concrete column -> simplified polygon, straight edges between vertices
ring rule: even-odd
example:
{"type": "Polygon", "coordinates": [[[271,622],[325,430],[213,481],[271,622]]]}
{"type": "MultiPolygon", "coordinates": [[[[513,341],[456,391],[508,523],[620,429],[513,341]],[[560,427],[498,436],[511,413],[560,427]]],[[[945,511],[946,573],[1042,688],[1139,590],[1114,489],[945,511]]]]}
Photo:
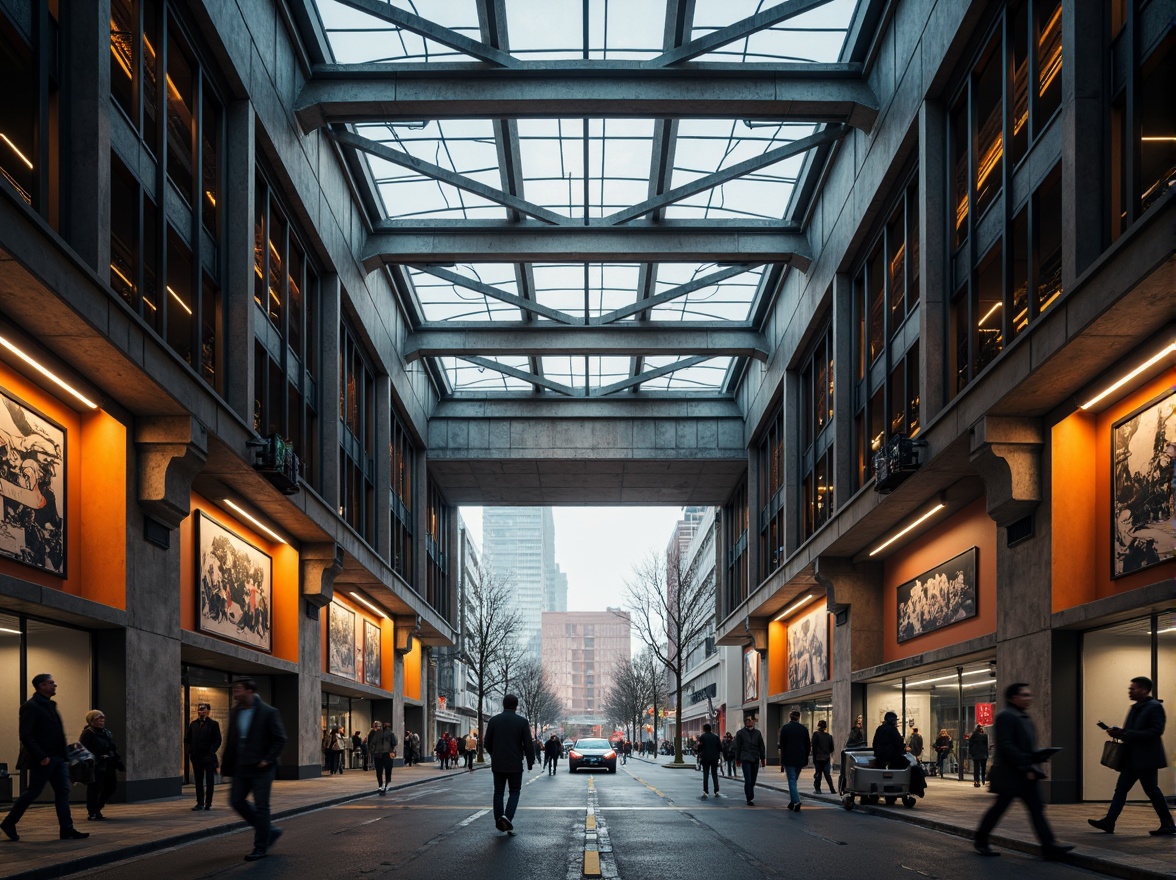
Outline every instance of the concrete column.
{"type": "Polygon", "coordinates": [[[832,320],[834,377],[834,472],[832,477],[834,512],[851,496],[854,483],[855,460],[852,452],[854,445],[853,391],[856,383],[853,360],[852,276],[846,273],[838,273],[833,279],[833,316],[832,320]]]}
{"type": "Polygon", "coordinates": [[[951,367],[946,364],[946,316],[953,294],[950,268],[949,241],[950,207],[948,203],[949,161],[947,154],[947,118],[943,104],[924,100],[919,113],[919,265],[921,298],[920,305],[920,423],[925,425],[942,409],[948,399],[946,384],[951,367]]]}
{"type": "Polygon", "coordinates": [[[1091,132],[1101,132],[1106,124],[1104,99],[1105,75],[1104,10],[1102,4],[1063,0],[1062,29],[1063,50],[1062,81],[1062,198],[1065,209],[1062,214],[1062,289],[1071,290],[1076,279],[1102,251],[1105,210],[1102,187],[1091,183],[1106,179],[1110,172],[1101,137],[1091,137],[1091,132]]]}
{"type": "Polygon", "coordinates": [[[71,4],[65,22],[61,62],[67,67],[68,87],[62,92],[69,104],[60,108],[66,122],[62,146],[62,187],[64,236],[85,263],[97,272],[101,280],[108,283],[110,258],[110,116],[113,111],[110,96],[110,0],[92,0],[86,3],[71,4]]]}
{"type": "Polygon", "coordinates": [[[447,539],[445,548],[447,608],[444,617],[454,627],[460,627],[460,617],[458,613],[460,598],[460,581],[462,573],[463,562],[460,551],[459,518],[457,507],[448,504],[446,509],[447,527],[447,539]]]}
{"type": "Polygon", "coordinates": [[[319,416],[319,436],[321,453],[321,477],[319,490],[322,497],[334,510],[341,504],[340,489],[339,456],[340,415],[339,408],[340,378],[338,364],[340,349],[341,296],[342,292],[339,277],[333,273],[320,277],[321,351],[321,367],[317,381],[318,395],[316,406],[319,416]]]}
{"type": "Polygon", "coordinates": [[[229,103],[225,110],[224,207],[222,218],[224,233],[221,246],[223,271],[224,337],[225,399],[231,408],[252,425],[254,408],[253,360],[256,308],[253,297],[255,256],[255,114],[248,99],[229,103]]]}
{"type": "Polygon", "coordinates": [[[817,579],[826,587],[828,611],[844,616],[844,623],[834,626],[832,653],[832,732],[837,742],[842,744],[858,712],[859,701],[855,700],[851,677],[854,670],[876,665],[882,661],[882,567],[869,562],[855,566],[846,560],[821,557],[817,563],[817,579]]]}

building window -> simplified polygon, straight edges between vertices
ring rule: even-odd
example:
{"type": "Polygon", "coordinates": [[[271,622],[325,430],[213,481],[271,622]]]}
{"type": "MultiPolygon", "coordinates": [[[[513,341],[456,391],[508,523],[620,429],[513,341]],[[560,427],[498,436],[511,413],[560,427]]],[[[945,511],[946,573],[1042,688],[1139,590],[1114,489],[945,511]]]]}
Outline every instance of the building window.
{"type": "Polygon", "coordinates": [[[834,384],[833,335],[831,322],[820,335],[801,368],[801,393],[803,437],[801,456],[801,509],[800,513],[801,541],[805,541],[827,522],[834,507],[833,459],[834,447],[833,416],[834,384]]]}
{"type": "MultiPolygon", "coordinates": [[[[901,433],[913,436],[919,426],[918,305],[920,292],[918,220],[920,203],[916,172],[912,172],[906,186],[886,213],[887,222],[867,250],[868,257],[854,274],[853,289],[855,351],[854,462],[855,490],[874,478],[873,458],[888,437],[901,433]]],[[[812,504],[818,500],[817,469],[822,468],[829,481],[833,476],[830,462],[821,463],[827,448],[818,445],[812,455],[812,504]]],[[[819,517],[813,517],[813,530],[820,527],[819,517]]],[[[832,449],[832,431],[826,444],[832,449]]]]}
{"type": "Polygon", "coordinates": [[[449,509],[437,485],[430,479],[427,483],[426,535],[427,564],[426,569],[426,602],[445,618],[449,619],[449,599],[447,561],[446,553],[449,524],[449,509]]]}
{"type": "Polygon", "coordinates": [[[412,516],[413,506],[412,495],[414,482],[415,450],[407,430],[393,405],[391,409],[390,468],[390,526],[391,530],[390,561],[393,569],[407,582],[412,583],[413,539],[412,516]]]}
{"type": "Polygon", "coordinates": [[[785,496],[784,487],[785,471],[784,462],[785,428],[782,403],[772,415],[759,445],[759,482],[760,564],[758,573],[760,580],[765,579],[783,563],[787,552],[784,530],[784,514],[785,496]]]}
{"type": "Polygon", "coordinates": [[[726,566],[723,599],[723,612],[724,616],[734,612],[748,595],[748,568],[747,559],[749,512],[746,479],[744,479],[724,508],[723,520],[726,549],[726,566]]]}
{"type": "Polygon", "coordinates": [[[303,478],[317,489],[320,479],[317,390],[320,338],[320,294],[318,277],[296,230],[285,219],[286,215],[265,176],[259,172],[255,177],[254,301],[258,311],[255,323],[254,391],[254,429],[261,435],[277,434],[292,443],[303,467],[303,478]]]}
{"type": "Polygon", "coordinates": [[[369,545],[375,542],[375,375],[354,333],[344,321],[340,329],[340,410],[340,515],[369,545]]]}

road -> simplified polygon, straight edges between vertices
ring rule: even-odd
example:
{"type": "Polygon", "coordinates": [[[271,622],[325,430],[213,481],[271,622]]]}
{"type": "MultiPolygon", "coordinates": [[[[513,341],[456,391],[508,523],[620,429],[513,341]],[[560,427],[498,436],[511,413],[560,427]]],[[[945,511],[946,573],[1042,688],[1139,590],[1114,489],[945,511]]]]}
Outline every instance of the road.
{"type": "Polygon", "coordinates": [[[599,772],[568,774],[565,764],[554,777],[537,770],[526,775],[514,837],[496,831],[491,815],[492,775],[486,770],[439,775],[436,781],[284,820],[285,835],[266,859],[250,864],[241,859],[251,847],[251,832],[233,833],[89,872],[87,876],[107,880],[188,880],[192,878],[394,878],[398,880],[577,880],[582,877],[589,809],[596,820],[602,877],[627,879],[717,877],[727,880],[772,880],[869,876],[870,880],[920,880],[924,878],[999,880],[1020,876],[1047,879],[1102,875],[1008,851],[996,860],[975,855],[966,840],[874,816],[808,803],[799,814],[786,810],[787,795],[758,789],[755,807],[745,806],[741,783],[723,780],[723,798],[700,800],[701,776],[692,770],[671,771],[635,759],[614,774],[599,772]]]}

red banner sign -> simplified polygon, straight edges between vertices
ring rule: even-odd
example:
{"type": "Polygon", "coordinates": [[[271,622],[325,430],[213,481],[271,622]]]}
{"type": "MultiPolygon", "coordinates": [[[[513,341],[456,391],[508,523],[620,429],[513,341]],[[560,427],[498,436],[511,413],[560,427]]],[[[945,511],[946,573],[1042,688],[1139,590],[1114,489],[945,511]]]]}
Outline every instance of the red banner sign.
{"type": "Polygon", "coordinates": [[[975,713],[976,723],[983,726],[991,726],[994,722],[994,715],[995,703],[977,703],[975,706],[975,713]]]}

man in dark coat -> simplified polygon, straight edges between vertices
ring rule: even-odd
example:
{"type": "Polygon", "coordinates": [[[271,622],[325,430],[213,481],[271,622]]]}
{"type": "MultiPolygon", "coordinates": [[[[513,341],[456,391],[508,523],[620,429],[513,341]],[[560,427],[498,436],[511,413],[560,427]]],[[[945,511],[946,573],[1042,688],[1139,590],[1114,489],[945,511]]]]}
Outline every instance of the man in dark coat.
{"type": "Polygon", "coordinates": [[[563,751],[563,747],[556,734],[553,733],[543,747],[544,761],[544,766],[549,769],[549,775],[555,775],[557,769],[558,761],[563,751]]]}
{"type": "Polygon", "coordinates": [[[872,766],[881,768],[894,769],[906,769],[909,765],[905,757],[906,751],[902,736],[897,727],[897,713],[890,711],[884,714],[884,721],[876,730],[871,745],[874,755],[872,766]]]}
{"type": "Polygon", "coordinates": [[[184,741],[192,768],[195,781],[196,803],[192,811],[210,810],[213,797],[215,774],[218,764],[217,754],[222,742],[222,735],[218,722],[210,717],[210,704],[201,702],[197,707],[197,718],[189,723],[184,741]]]}
{"type": "Polygon", "coordinates": [[[697,761],[702,770],[703,780],[703,791],[702,798],[708,798],[708,779],[713,778],[715,798],[720,797],[718,772],[720,762],[722,758],[722,740],[712,732],[711,724],[707,723],[703,725],[703,732],[698,738],[696,754],[697,761]]]}
{"type": "Polygon", "coordinates": [[[483,739],[483,749],[491,755],[491,767],[494,783],[493,809],[496,827],[502,832],[513,833],[513,818],[520,798],[524,758],[530,771],[534,765],[535,753],[529,721],[516,713],[519,698],[511,693],[503,697],[503,711],[491,718],[486,727],[483,739]],[[505,790],[509,785],[509,796],[504,810],[503,802],[505,790]]]}
{"type": "Polygon", "coordinates": [[[233,683],[234,706],[230,716],[228,736],[223,757],[223,774],[233,777],[229,798],[232,806],[254,829],[254,848],[244,859],[254,861],[265,857],[268,851],[283,833],[281,829],[270,825],[270,793],[280,753],[287,740],[278,709],[263,702],[256,693],[257,687],[253,680],[246,678],[233,683]],[[247,798],[252,791],[253,804],[247,798]]]}
{"type": "Polygon", "coordinates": [[[755,729],[756,716],[747,713],[744,718],[744,727],[739,730],[734,739],[733,747],[737,761],[741,764],[744,780],[745,796],[748,806],[754,806],[754,794],[759,768],[766,766],[766,746],[760,732],[755,729]]]}
{"type": "Polygon", "coordinates": [[[67,743],[61,718],[52,697],[56,694],[57,686],[51,674],[42,673],[33,677],[31,683],[35,693],[19,709],[19,732],[20,748],[16,769],[30,771],[28,788],[16,801],[5,819],[0,824],[0,831],[11,840],[18,841],[17,825],[28,807],[41,793],[47,783],[53,788],[60,839],[85,839],[90,835],[79,831],[74,827],[69,806],[70,782],[67,743]]]}
{"type": "Polygon", "coordinates": [[[1031,689],[1027,683],[1013,683],[1005,689],[1006,707],[996,716],[994,728],[995,750],[993,765],[989,772],[990,785],[998,799],[985,814],[975,834],[974,847],[982,856],[999,856],[988,844],[989,835],[1014,799],[1020,798],[1028,809],[1033,826],[1042,846],[1042,854],[1045,859],[1055,859],[1072,849],[1072,845],[1058,844],[1045,817],[1038,782],[1046,775],[1040,763],[1049,756],[1049,752],[1037,750],[1034,727],[1027,711],[1033,700],[1031,689]]]}
{"type": "Polygon", "coordinates": [[[783,725],[779,732],[778,745],[782,767],[787,775],[790,797],[788,808],[799,813],[801,806],[798,783],[800,771],[808,764],[811,751],[811,743],[809,731],[799,720],[801,712],[793,710],[790,714],[790,721],[783,725]]]}
{"type": "Polygon", "coordinates": [[[982,725],[978,724],[971,736],[968,743],[969,756],[973,764],[974,787],[980,787],[986,782],[986,769],[989,753],[989,738],[982,725]]]}
{"type": "Polygon", "coordinates": [[[821,782],[823,777],[831,794],[835,791],[832,781],[829,768],[835,748],[834,740],[827,730],[827,724],[826,720],[819,720],[818,729],[812,736],[812,753],[815,770],[814,781],[814,793],[821,793],[821,782]]]}
{"type": "Polygon", "coordinates": [[[1088,820],[1090,825],[1113,834],[1115,823],[1125,804],[1129,792],[1138,780],[1160,819],[1160,828],[1148,832],[1154,836],[1176,836],[1176,825],[1158,783],[1158,770],[1166,766],[1167,762],[1162,738],[1167,722],[1162,702],[1152,696],[1153,683],[1149,678],[1141,676],[1132,679],[1128,688],[1128,695],[1133,704],[1122,727],[1112,727],[1107,730],[1108,735],[1125,743],[1123,759],[1114,793],[1105,818],[1088,820]]]}

